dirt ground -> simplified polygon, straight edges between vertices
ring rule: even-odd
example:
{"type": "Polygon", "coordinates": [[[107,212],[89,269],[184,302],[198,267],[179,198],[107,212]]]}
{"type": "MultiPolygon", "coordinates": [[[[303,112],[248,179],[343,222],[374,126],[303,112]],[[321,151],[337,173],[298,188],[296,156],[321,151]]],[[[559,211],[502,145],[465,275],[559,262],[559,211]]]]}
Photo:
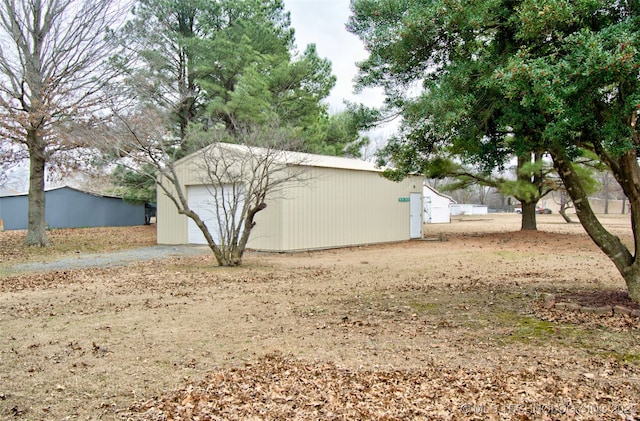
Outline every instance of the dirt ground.
{"type": "MultiPolygon", "coordinates": [[[[248,253],[242,268],[218,268],[209,254],[137,263],[125,267],[80,269],[9,276],[3,269],[18,263],[52,259],[84,252],[83,244],[91,244],[95,252],[153,244],[155,237],[153,227],[137,227],[133,236],[125,230],[57,230],[53,234],[56,250],[42,255],[19,246],[20,234],[0,231],[0,419],[41,420],[86,419],[202,419],[640,419],[640,318],[624,314],[596,314],[544,306],[552,293],[556,301],[598,308],[606,300],[632,310],[639,308],[626,297],[624,283],[607,257],[594,246],[579,224],[565,224],[558,215],[538,215],[538,232],[520,232],[518,214],[457,217],[451,224],[425,225],[425,240],[293,254],[248,253]]],[[[605,225],[630,245],[630,223],[625,215],[604,216],[605,225]]]]}

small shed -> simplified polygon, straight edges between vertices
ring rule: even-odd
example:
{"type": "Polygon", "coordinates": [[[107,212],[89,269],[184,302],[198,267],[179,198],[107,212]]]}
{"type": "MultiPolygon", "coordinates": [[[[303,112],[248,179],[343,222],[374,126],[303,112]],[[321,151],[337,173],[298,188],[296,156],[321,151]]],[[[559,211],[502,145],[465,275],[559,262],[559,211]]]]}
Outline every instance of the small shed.
{"type": "Polygon", "coordinates": [[[460,215],[484,215],[488,214],[488,205],[470,204],[455,204],[451,206],[451,215],[457,216],[460,215]]]}
{"type": "MultiPolygon", "coordinates": [[[[255,215],[256,224],[251,233],[248,249],[282,252],[331,248],[408,240],[412,238],[422,238],[422,176],[410,176],[400,182],[394,182],[382,177],[382,170],[371,163],[356,159],[296,153],[284,153],[288,156],[295,155],[295,161],[288,162],[286,166],[298,168],[304,178],[289,181],[278,189],[279,194],[267,199],[267,207],[255,215]]],[[[175,163],[175,169],[191,209],[196,211],[212,231],[218,225],[210,209],[216,206],[209,179],[202,163],[209,148],[219,148],[220,152],[249,153],[249,149],[243,146],[220,143],[212,145],[182,159],[175,163]]],[[[157,202],[158,223],[158,244],[206,244],[204,237],[191,220],[178,212],[173,202],[159,188],[157,202]]],[[[158,183],[167,183],[160,178],[158,183]]]]}
{"type": "Polygon", "coordinates": [[[424,223],[451,223],[451,213],[450,206],[456,203],[453,199],[448,196],[442,194],[432,187],[425,183],[423,190],[424,223]]]}
{"type": "MultiPolygon", "coordinates": [[[[69,228],[143,225],[145,221],[145,209],[143,204],[136,205],[125,202],[122,198],[95,194],[67,186],[45,191],[45,215],[46,223],[49,228],[69,228]]],[[[28,229],[28,193],[22,194],[13,194],[0,197],[0,218],[4,223],[4,229],[9,230],[28,229]]]]}

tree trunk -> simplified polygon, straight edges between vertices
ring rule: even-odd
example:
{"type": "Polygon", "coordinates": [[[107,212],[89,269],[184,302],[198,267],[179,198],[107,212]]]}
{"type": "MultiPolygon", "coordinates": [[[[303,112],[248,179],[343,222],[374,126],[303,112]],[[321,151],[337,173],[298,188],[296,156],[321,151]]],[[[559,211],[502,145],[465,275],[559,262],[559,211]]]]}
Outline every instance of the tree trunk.
{"type": "MultiPolygon", "coordinates": [[[[539,197],[533,197],[528,190],[525,194],[519,194],[514,197],[520,201],[522,208],[521,230],[537,230],[535,209],[539,197]]],[[[534,156],[534,161],[538,156],[527,153],[517,157],[517,178],[519,183],[526,185],[534,184],[539,181],[539,176],[530,172],[525,170],[526,165],[531,163],[532,156],[534,156]]]]}
{"type": "Polygon", "coordinates": [[[227,267],[231,266],[235,266],[230,262],[225,253],[220,246],[216,244],[208,228],[198,215],[189,209],[188,209],[185,200],[185,205],[186,211],[182,212],[193,220],[204,235],[206,240],[209,247],[213,253],[216,260],[219,266],[227,267]]]}
{"type": "Polygon", "coordinates": [[[261,202],[250,208],[247,212],[244,223],[244,228],[241,236],[232,253],[232,260],[236,266],[241,266],[243,256],[252,230],[256,224],[254,221],[255,215],[262,210],[266,209],[267,205],[265,202],[261,201],[261,202]]]}
{"type": "Polygon", "coordinates": [[[640,267],[638,264],[634,264],[627,268],[623,277],[626,283],[628,289],[628,293],[631,299],[637,303],[640,303],[640,267]]]}
{"type": "MultiPolygon", "coordinates": [[[[588,201],[587,195],[570,161],[561,156],[552,154],[554,165],[567,190],[574,204],[578,218],[588,234],[594,242],[613,262],[625,281],[629,295],[635,302],[640,303],[640,264],[618,237],[613,235],[602,226],[592,209],[588,201]]],[[[636,247],[638,243],[638,230],[640,218],[640,194],[629,197],[631,208],[632,226],[636,247]]],[[[628,160],[627,166],[635,165],[635,152],[626,157],[621,158],[621,161],[628,160]]],[[[635,177],[629,177],[629,183],[634,183],[635,177]]],[[[623,189],[629,189],[635,187],[622,185],[623,189]]],[[[624,164],[619,167],[624,167],[624,164]]]]}
{"type": "Polygon", "coordinates": [[[521,202],[522,206],[522,213],[521,230],[537,230],[536,215],[535,211],[536,209],[536,202],[521,202]]]}
{"type": "Polygon", "coordinates": [[[560,190],[560,207],[559,212],[560,214],[567,223],[573,223],[573,221],[569,216],[567,213],[567,208],[568,210],[571,206],[571,201],[566,191],[560,190]]]}
{"type": "Polygon", "coordinates": [[[610,177],[608,172],[605,172],[603,176],[602,188],[604,196],[604,214],[608,215],[609,213],[609,209],[610,181],[610,177]]]}
{"type": "Polygon", "coordinates": [[[30,166],[28,204],[28,230],[24,245],[31,246],[45,247],[50,244],[46,231],[45,200],[45,163],[46,163],[44,142],[36,130],[31,130],[27,132],[30,166]]]}

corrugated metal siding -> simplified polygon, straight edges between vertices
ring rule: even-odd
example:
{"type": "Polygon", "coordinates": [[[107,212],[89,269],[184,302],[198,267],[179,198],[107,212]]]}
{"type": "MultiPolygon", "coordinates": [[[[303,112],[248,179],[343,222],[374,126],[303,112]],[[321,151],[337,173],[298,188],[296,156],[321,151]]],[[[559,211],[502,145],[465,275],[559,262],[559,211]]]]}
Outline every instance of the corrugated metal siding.
{"type": "Polygon", "coordinates": [[[255,219],[256,225],[253,229],[247,247],[251,249],[260,250],[283,251],[282,236],[283,224],[282,213],[282,204],[285,199],[281,196],[268,203],[267,208],[257,213],[255,219]]]}
{"type": "Polygon", "coordinates": [[[144,204],[137,205],[126,203],[121,198],[98,196],[68,188],[61,188],[45,192],[46,198],[46,220],[49,227],[56,228],[113,226],[132,226],[144,224],[144,204]]]}
{"type": "Polygon", "coordinates": [[[158,244],[188,244],[187,217],[178,213],[174,204],[159,187],[157,190],[157,213],[156,217],[157,237],[158,244]]]}
{"type": "Polygon", "coordinates": [[[283,206],[283,215],[284,223],[282,233],[282,250],[301,250],[406,240],[410,238],[409,202],[401,202],[399,198],[408,198],[411,191],[421,193],[421,178],[410,179],[397,183],[384,179],[377,173],[346,170],[313,168],[313,181],[309,187],[296,189],[296,200],[284,201],[283,206]]]}
{"type": "MultiPolygon", "coordinates": [[[[178,213],[174,203],[169,198],[159,185],[157,191],[157,214],[156,218],[157,234],[157,242],[160,244],[188,244],[188,231],[187,226],[188,222],[188,218],[184,215],[178,213]]],[[[186,185],[195,183],[189,183],[191,171],[188,165],[177,167],[176,169],[179,180],[184,180],[183,191],[186,196],[187,193],[186,185]]],[[[175,196],[175,188],[160,177],[157,183],[165,185],[175,196]]]]}
{"type": "Polygon", "coordinates": [[[28,197],[25,195],[18,195],[20,196],[2,197],[0,199],[0,219],[4,219],[4,229],[9,230],[17,230],[26,229],[28,225],[28,197]]]}
{"type": "MultiPolygon", "coordinates": [[[[51,228],[70,228],[116,226],[132,226],[144,224],[144,205],[135,205],[124,202],[121,198],[97,195],[67,187],[63,187],[45,191],[45,218],[47,226],[51,228]]],[[[2,212],[0,218],[4,219],[4,227],[8,230],[28,229],[28,195],[9,196],[0,198],[2,205],[2,212]]]]}

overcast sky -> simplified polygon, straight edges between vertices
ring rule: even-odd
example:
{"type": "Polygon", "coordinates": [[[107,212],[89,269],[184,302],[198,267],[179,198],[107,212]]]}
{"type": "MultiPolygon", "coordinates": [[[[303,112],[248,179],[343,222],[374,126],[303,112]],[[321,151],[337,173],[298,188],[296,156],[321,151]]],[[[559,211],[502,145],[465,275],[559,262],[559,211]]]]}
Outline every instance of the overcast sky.
{"type": "Polygon", "coordinates": [[[349,101],[363,103],[370,106],[378,106],[382,104],[383,96],[380,90],[374,90],[370,89],[357,96],[353,93],[353,79],[357,73],[356,62],[366,59],[368,55],[359,38],[347,31],[345,25],[350,15],[349,0],[284,0],[286,9],[290,12],[292,25],[295,30],[296,44],[301,52],[311,43],[316,44],[319,56],[328,59],[332,62],[332,69],[337,78],[337,83],[329,98],[330,111],[335,112],[343,109],[343,100],[348,99],[349,101]]]}

